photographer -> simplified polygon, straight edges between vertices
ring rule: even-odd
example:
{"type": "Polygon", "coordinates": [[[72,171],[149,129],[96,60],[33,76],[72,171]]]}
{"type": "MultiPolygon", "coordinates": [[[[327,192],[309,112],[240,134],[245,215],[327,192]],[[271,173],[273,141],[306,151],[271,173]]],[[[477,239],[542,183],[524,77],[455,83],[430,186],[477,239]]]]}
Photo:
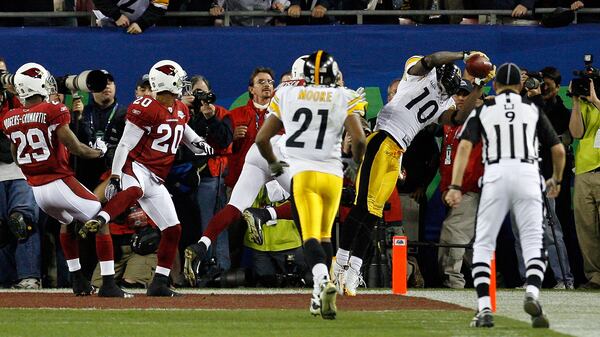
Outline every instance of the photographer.
{"type": "Polygon", "coordinates": [[[580,96],[579,91],[573,92],[573,80],[568,87],[573,96],[573,105],[569,125],[569,129],[573,137],[579,139],[579,145],[575,152],[575,178],[573,200],[576,230],[582,254],[585,274],[589,281],[580,287],[584,289],[600,289],[600,234],[597,229],[600,227],[597,203],[591,201],[600,199],[600,101],[593,81],[589,78],[589,96],[580,96]]]}
{"type": "Polygon", "coordinates": [[[127,106],[123,104],[119,104],[115,96],[116,92],[116,85],[113,75],[103,70],[107,78],[107,84],[103,91],[91,93],[89,103],[84,107],[81,101],[75,101],[73,107],[73,116],[71,128],[82,143],[87,144],[94,144],[100,140],[112,145],[107,152],[106,158],[92,159],[86,159],[78,158],[74,165],[76,176],[81,183],[90,190],[94,190],[102,181],[100,178],[103,173],[110,168],[110,163],[106,160],[112,157],[122,131],[117,131],[123,129],[125,116],[127,110],[127,106]]]}
{"type": "MultiPolygon", "coordinates": [[[[568,129],[568,120],[570,113],[558,94],[560,88],[561,74],[555,67],[547,66],[539,72],[527,72],[522,76],[523,88],[521,95],[526,97],[537,106],[549,119],[553,128],[568,150],[571,139],[568,129]]],[[[565,205],[561,207],[570,207],[570,193],[564,193],[560,196],[560,203],[553,198],[548,198],[548,212],[552,219],[552,224],[548,223],[548,219],[544,217],[544,241],[548,254],[548,261],[556,281],[555,289],[574,289],[574,278],[571,272],[562,226],[557,214],[557,205],[565,205]]],[[[538,150],[541,158],[540,167],[541,173],[545,180],[551,179],[553,171],[551,149],[543,146],[538,150]]],[[[515,240],[515,247],[519,264],[519,272],[522,280],[525,280],[525,264],[523,260],[521,244],[519,240],[515,240]]],[[[562,189],[569,190],[570,186],[569,172],[572,166],[566,165],[562,182],[562,189]]],[[[511,216],[512,227],[514,235],[518,239],[518,231],[515,219],[511,216]]]]}
{"type": "MultiPolygon", "coordinates": [[[[232,123],[228,111],[224,107],[213,104],[217,98],[212,91],[208,80],[202,76],[198,75],[191,78],[192,91],[193,95],[183,97],[182,101],[190,107],[191,118],[188,124],[195,132],[206,140],[215,150],[215,155],[209,158],[193,156],[191,152],[186,149],[183,157],[192,162],[193,166],[197,168],[200,182],[196,191],[195,200],[200,212],[200,220],[201,230],[195,229],[192,231],[196,236],[204,231],[213,215],[222,208],[225,202],[225,191],[223,175],[227,168],[227,154],[231,153],[231,146],[233,139],[232,123]]],[[[230,269],[228,234],[225,230],[217,239],[216,252],[217,266],[224,271],[230,269]]],[[[195,237],[192,242],[196,242],[200,237],[195,237]]],[[[182,242],[183,247],[187,246],[186,242],[182,242]]]]}
{"type": "MultiPolygon", "coordinates": [[[[14,163],[11,151],[11,141],[0,131],[0,286],[4,285],[19,289],[41,289],[41,248],[40,233],[38,225],[38,208],[31,188],[27,183],[21,169],[14,163]]],[[[20,108],[21,104],[16,96],[8,90],[9,85],[0,85],[0,121],[5,113],[14,108],[20,108]]],[[[0,74],[7,74],[7,67],[4,59],[0,58],[0,74]]]]}
{"type": "MultiPolygon", "coordinates": [[[[115,280],[119,286],[126,288],[147,288],[152,280],[157,263],[157,257],[156,250],[160,241],[160,231],[151,221],[137,203],[127,210],[127,215],[120,216],[109,224],[111,236],[113,241],[114,253],[115,280]]],[[[99,287],[102,283],[102,277],[100,274],[100,263],[95,268],[92,278],[92,285],[99,287]]],[[[104,193],[106,183],[98,186],[94,192],[100,200],[105,200],[104,193]]]]}

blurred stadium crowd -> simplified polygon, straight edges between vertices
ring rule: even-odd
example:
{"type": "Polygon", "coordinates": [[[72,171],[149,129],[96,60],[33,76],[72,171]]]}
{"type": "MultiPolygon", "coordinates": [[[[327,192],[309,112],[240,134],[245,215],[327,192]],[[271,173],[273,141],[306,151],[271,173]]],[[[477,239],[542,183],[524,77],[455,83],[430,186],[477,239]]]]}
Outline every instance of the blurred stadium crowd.
{"type": "MultiPolygon", "coordinates": [[[[437,14],[415,15],[385,15],[369,16],[370,12],[382,10],[508,10],[510,15],[499,16],[494,23],[522,25],[535,25],[541,22],[549,26],[568,25],[574,18],[574,11],[599,7],[597,2],[589,0],[488,0],[483,1],[465,0],[318,0],[314,1],[296,0],[277,0],[269,1],[247,0],[86,0],[26,0],[24,1],[6,1],[0,4],[0,12],[90,12],[89,17],[69,18],[18,17],[0,18],[0,26],[83,26],[96,25],[106,27],[122,27],[129,33],[135,34],[140,33],[152,26],[220,26],[224,24],[223,16],[224,12],[243,11],[265,14],[258,16],[248,16],[238,15],[231,18],[230,25],[241,26],[272,26],[318,24],[353,24],[357,22],[355,15],[332,16],[326,13],[331,10],[363,11],[364,19],[363,23],[374,24],[437,24],[441,23],[462,24],[477,24],[490,22],[487,16],[467,15],[441,15],[437,14]],[[205,12],[204,16],[165,16],[166,13],[205,12]],[[554,13],[541,15],[534,13],[536,8],[558,8],[554,13]],[[301,11],[309,11],[311,15],[301,15],[301,11]],[[280,13],[270,17],[269,13],[280,13]]],[[[579,14],[577,19],[579,23],[600,21],[598,14],[579,14]]]]}

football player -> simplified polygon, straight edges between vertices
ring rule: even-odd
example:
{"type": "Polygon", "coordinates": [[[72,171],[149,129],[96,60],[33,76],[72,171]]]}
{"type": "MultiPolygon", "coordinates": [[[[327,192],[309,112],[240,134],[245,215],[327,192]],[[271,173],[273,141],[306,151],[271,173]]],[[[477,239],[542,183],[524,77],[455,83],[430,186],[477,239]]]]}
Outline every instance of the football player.
{"type": "MultiPolygon", "coordinates": [[[[190,245],[185,249],[184,275],[192,287],[196,285],[197,277],[202,261],[205,257],[210,246],[220,233],[234,223],[241,219],[243,211],[252,205],[261,188],[268,182],[276,180],[289,197],[290,175],[284,174],[273,179],[270,174],[268,163],[261,157],[257,147],[253,144],[246,155],[241,174],[232,191],[231,197],[227,205],[213,216],[201,238],[197,243],[190,245]]],[[[294,63],[292,70],[292,80],[281,83],[276,90],[288,86],[304,85],[304,80],[298,73],[299,65],[304,63],[305,56],[301,56],[294,63]]],[[[281,145],[285,140],[282,129],[279,136],[273,137],[271,141],[280,156],[285,156],[281,150],[281,145]]],[[[256,240],[263,235],[256,232],[253,227],[249,227],[251,236],[256,240]]]]}
{"type": "Polygon", "coordinates": [[[339,68],[333,57],[320,49],[309,56],[305,63],[304,74],[307,86],[301,87],[286,87],[279,90],[272,99],[269,109],[271,114],[257,135],[256,142],[261,154],[268,162],[272,175],[277,176],[289,170],[292,177],[292,198],[294,206],[296,222],[301,228],[305,256],[313,275],[314,286],[309,309],[313,315],[320,315],[325,319],[335,319],[336,313],[335,297],[337,293],[335,286],[330,281],[328,265],[332,258],[331,232],[341,199],[343,168],[341,157],[341,144],[344,127],[351,134],[353,159],[357,164],[361,161],[366,145],[365,137],[360,120],[362,112],[361,97],[338,85],[339,68]],[[290,166],[274,153],[270,140],[284,126],[287,136],[285,148],[290,166]]]}
{"type": "Polygon", "coordinates": [[[391,101],[386,104],[378,115],[374,133],[368,137],[366,155],[358,172],[355,203],[341,228],[340,243],[333,269],[333,278],[339,293],[354,296],[358,286],[362,281],[360,274],[363,259],[370,244],[372,228],[378,219],[382,217],[383,209],[395,186],[400,172],[402,155],[418,132],[431,123],[458,125],[463,122],[474,107],[476,101],[482,94],[483,85],[493,78],[495,72],[491,71],[485,79],[476,79],[476,87],[467,97],[462,110],[457,110],[451,97],[460,87],[461,71],[453,62],[460,60],[466,61],[475,54],[485,55],[479,52],[437,52],[426,56],[413,56],[406,62],[403,76],[391,101]]]}
{"type": "Polygon", "coordinates": [[[125,211],[127,207],[137,200],[143,210],[162,231],[157,254],[158,261],[154,277],[147,290],[147,296],[162,296],[171,297],[181,295],[169,289],[169,273],[175,257],[181,233],[181,227],[170,195],[163,183],[167,176],[174,160],[178,148],[181,142],[197,155],[212,155],[212,148],[187,125],[189,118],[188,108],[178,98],[189,85],[186,73],[179,64],[170,60],[161,60],[149,70],[149,79],[152,89],[156,94],[156,100],[150,96],[139,96],[128,108],[125,128],[113,159],[111,179],[105,190],[106,197],[109,201],[96,217],[85,224],[84,231],[94,232],[98,228],[125,211]]]}
{"type": "MultiPolygon", "coordinates": [[[[49,101],[49,97],[56,93],[56,82],[50,73],[41,65],[34,63],[26,63],[17,70],[14,77],[14,83],[20,99],[24,100],[24,107],[12,110],[4,115],[0,127],[12,141],[11,148],[14,160],[20,167],[32,189],[37,203],[43,211],[61,223],[60,240],[72,279],[73,292],[78,296],[90,295],[94,290],[81,271],[78,242],[69,230],[71,223],[87,221],[99,211],[101,206],[96,197],[76,180],[68,162],[70,154],[85,158],[98,158],[103,156],[106,151],[106,145],[101,141],[97,141],[92,148],[80,143],[69,127],[70,113],[67,107],[58,101],[49,101]]],[[[114,281],[114,265],[112,240],[107,226],[101,226],[96,237],[96,247],[103,279],[98,295],[104,297],[133,297],[117,287],[114,281]]]]}

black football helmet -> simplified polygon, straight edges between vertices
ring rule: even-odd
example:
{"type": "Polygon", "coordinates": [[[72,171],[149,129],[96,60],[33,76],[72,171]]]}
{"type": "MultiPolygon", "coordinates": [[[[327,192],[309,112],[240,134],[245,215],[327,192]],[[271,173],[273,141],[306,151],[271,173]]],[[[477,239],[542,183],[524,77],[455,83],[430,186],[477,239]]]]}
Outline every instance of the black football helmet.
{"type": "Polygon", "coordinates": [[[437,79],[439,85],[442,89],[442,93],[451,96],[455,94],[459,89],[461,81],[461,72],[460,68],[453,63],[448,63],[441,66],[436,67],[436,71],[437,79]]]}
{"type": "Polygon", "coordinates": [[[310,55],[306,60],[304,67],[304,73],[305,79],[308,84],[323,85],[334,85],[336,82],[340,73],[338,65],[333,56],[321,50],[318,51],[310,55]]]}

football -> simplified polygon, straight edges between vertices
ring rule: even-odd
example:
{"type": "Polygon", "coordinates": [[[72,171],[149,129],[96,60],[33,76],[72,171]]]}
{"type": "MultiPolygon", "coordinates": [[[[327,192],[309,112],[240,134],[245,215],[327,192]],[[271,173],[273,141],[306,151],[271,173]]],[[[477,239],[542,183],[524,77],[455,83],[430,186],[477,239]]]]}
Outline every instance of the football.
{"type": "Polygon", "coordinates": [[[490,60],[481,55],[477,54],[472,56],[467,60],[466,65],[466,69],[468,73],[477,78],[485,78],[493,68],[493,65],[490,60]]]}

